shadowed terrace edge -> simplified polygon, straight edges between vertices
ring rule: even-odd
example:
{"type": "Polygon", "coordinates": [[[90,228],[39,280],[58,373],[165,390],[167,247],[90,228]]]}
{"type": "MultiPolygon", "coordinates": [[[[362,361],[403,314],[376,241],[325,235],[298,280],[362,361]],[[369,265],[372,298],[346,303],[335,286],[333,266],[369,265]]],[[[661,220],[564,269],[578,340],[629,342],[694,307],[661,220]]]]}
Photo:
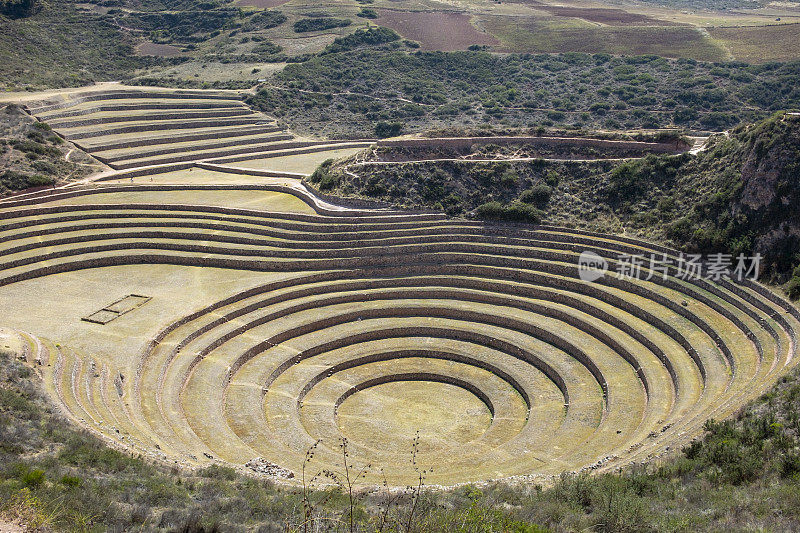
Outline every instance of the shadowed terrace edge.
{"type": "MultiPolygon", "coordinates": [[[[798,314],[795,308],[760,285],[678,280],[628,281],[609,277],[591,284],[577,278],[578,251],[589,248],[612,262],[619,252],[662,250],[642,242],[551,227],[518,228],[452,220],[432,214],[314,212],[289,193],[253,190],[285,211],[225,207],[223,190],[218,205],[147,203],[148,186],[139,186],[142,203],[130,203],[130,185],[94,186],[75,204],[42,195],[23,206],[4,201],[0,302],[29,311],[4,320],[24,341],[24,357],[44,374],[48,390],[76,421],[145,455],[191,465],[218,460],[238,464],[260,456],[294,472],[301,468],[307,448],[321,438],[315,461],[337,463],[339,438],[347,436],[355,461],[383,465],[393,483],[405,483],[414,476],[408,459],[413,418],[459,421],[440,434],[421,423],[420,464],[437,465],[430,482],[441,484],[619,465],[650,457],[697,434],[706,418],[724,416],[768,386],[794,363],[798,314]],[[79,320],[131,294],[152,299],[102,325],[79,320]]],[[[201,186],[180,185],[187,196],[201,186]]]]}

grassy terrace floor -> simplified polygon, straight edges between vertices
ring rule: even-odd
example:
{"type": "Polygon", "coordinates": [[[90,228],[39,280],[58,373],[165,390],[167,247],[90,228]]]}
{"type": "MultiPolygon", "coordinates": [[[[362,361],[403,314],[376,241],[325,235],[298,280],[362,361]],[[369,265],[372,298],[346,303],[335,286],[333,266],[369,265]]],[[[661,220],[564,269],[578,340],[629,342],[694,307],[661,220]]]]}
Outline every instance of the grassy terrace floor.
{"type": "Polygon", "coordinates": [[[185,91],[105,85],[98,85],[76,93],[42,94],[39,99],[23,99],[27,110],[39,120],[48,123],[55,131],[115,170],[157,167],[159,172],[181,171],[200,161],[215,163],[232,163],[242,167],[309,175],[325,159],[353,154],[367,146],[369,142],[332,142],[299,138],[287,131],[270,117],[254,111],[241,100],[245,94],[233,91],[185,91]]]}
{"type": "MultiPolygon", "coordinates": [[[[724,418],[769,387],[794,365],[800,312],[760,285],[678,280],[619,280],[613,275],[593,284],[577,279],[577,255],[588,248],[606,257],[614,268],[619,252],[671,252],[643,242],[552,227],[517,227],[448,219],[442,215],[341,208],[316,200],[290,179],[274,180],[194,169],[85,188],[76,187],[0,202],[0,306],[28,310],[3,320],[22,349],[21,356],[43,376],[48,393],[75,421],[110,442],[155,460],[194,467],[220,463],[238,466],[260,456],[299,476],[308,450],[318,441],[313,463],[323,469],[337,466],[343,436],[355,461],[381,466],[392,485],[410,484],[418,476],[408,458],[408,445],[419,429],[418,466],[435,468],[426,481],[441,485],[500,478],[547,479],[564,471],[608,470],[661,456],[699,435],[707,418],[724,418]],[[80,320],[131,294],[153,298],[145,304],[102,325],[80,320]]],[[[381,483],[380,473],[371,470],[364,483],[381,483]]]]}

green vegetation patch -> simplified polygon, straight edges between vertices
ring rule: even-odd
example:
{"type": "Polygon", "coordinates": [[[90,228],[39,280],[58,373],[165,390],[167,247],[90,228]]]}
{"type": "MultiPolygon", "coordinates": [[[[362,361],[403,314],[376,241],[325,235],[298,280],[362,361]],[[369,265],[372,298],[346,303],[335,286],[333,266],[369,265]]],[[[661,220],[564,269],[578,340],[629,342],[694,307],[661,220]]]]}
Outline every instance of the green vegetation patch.
{"type": "Polygon", "coordinates": [[[540,533],[545,531],[588,530],[603,524],[602,531],[645,531],[718,530],[740,522],[762,530],[794,530],[800,522],[800,420],[795,406],[800,399],[800,378],[796,372],[783,378],[775,389],[750,405],[732,420],[707,422],[704,435],[689,445],[677,456],[650,467],[631,468],[620,474],[564,474],[548,489],[536,484],[489,483],[479,487],[468,485],[449,490],[426,491],[423,474],[419,488],[398,492],[355,493],[351,501],[346,486],[321,489],[310,484],[308,491],[279,488],[271,480],[247,478],[231,468],[215,465],[194,473],[152,465],[139,458],[111,449],[90,434],[75,429],[50,407],[31,370],[0,351],[0,513],[10,519],[24,517],[30,525],[65,531],[137,530],[142,531],[277,530],[301,531],[304,523],[324,525],[327,531],[350,531],[350,516],[356,531],[467,532],[479,531],[540,533]]]}
{"type": "Polygon", "coordinates": [[[371,27],[364,29],[360,29],[349,35],[337,38],[323,52],[323,54],[328,54],[348,51],[363,47],[377,46],[390,43],[394,43],[400,39],[399,35],[391,29],[382,27],[371,27]]]}
{"type": "Polygon", "coordinates": [[[33,187],[47,186],[66,179],[82,177],[89,171],[89,167],[66,161],[66,154],[72,151],[76,158],[89,159],[79,151],[73,151],[73,147],[65,143],[44,123],[34,121],[15,105],[10,105],[0,109],[0,196],[13,192],[33,187]]]}
{"type": "MultiPolygon", "coordinates": [[[[284,119],[301,131],[335,137],[370,136],[379,121],[404,123],[404,132],[453,127],[468,128],[480,125],[505,128],[528,127],[534,124],[582,129],[626,129],[675,127],[719,131],[746,122],[768,117],[772,111],[800,106],[800,62],[751,66],[739,63],[706,63],[690,60],[671,60],[656,56],[617,57],[605,54],[493,55],[483,52],[407,52],[390,46],[401,46],[401,41],[386,43],[382,37],[374,47],[351,50],[371,34],[357,32],[330,46],[326,53],[302,63],[288,65],[250,103],[284,119]]],[[[388,31],[374,30],[371,35],[393,37],[388,31]]]]}
{"type": "Polygon", "coordinates": [[[26,17],[32,15],[39,7],[39,3],[35,0],[0,0],[0,14],[13,19],[26,17]]]}
{"type": "Polygon", "coordinates": [[[109,15],[97,15],[78,11],[73,4],[60,0],[41,4],[41,9],[31,16],[14,20],[0,18],[0,83],[0,89],[10,89],[79,86],[98,81],[125,79],[136,69],[153,63],[155,59],[136,56],[134,52],[133,39],[121,32],[109,15]]]}
{"type": "Polygon", "coordinates": [[[139,12],[131,13],[121,19],[121,25],[135,28],[149,33],[152,40],[156,42],[168,42],[191,43],[201,42],[205,40],[212,34],[218,34],[222,29],[233,27],[233,22],[237,20],[240,14],[240,10],[233,8],[220,8],[212,10],[196,11],[164,12],[139,12]]]}
{"type": "Polygon", "coordinates": [[[362,196],[416,208],[435,208],[460,217],[473,213],[486,219],[537,221],[579,227],[605,232],[628,232],[649,240],[673,245],[689,252],[763,255],[761,280],[786,283],[792,297],[800,296],[800,151],[800,118],[779,112],[767,120],[735,128],[729,135],[712,136],[707,150],[695,155],[649,155],[620,163],[612,160],[562,161],[560,153],[545,154],[555,160],[535,159],[528,161],[501,161],[509,152],[495,153],[490,143],[479,150],[482,158],[498,157],[497,162],[425,161],[429,159],[456,157],[450,152],[430,146],[420,151],[380,147],[374,156],[396,164],[339,162],[327,169],[329,183],[342,194],[362,196]]]}
{"type": "Polygon", "coordinates": [[[269,10],[264,10],[253,15],[243,27],[242,29],[246,31],[254,31],[264,29],[268,29],[276,27],[284,23],[287,19],[286,15],[279,11],[269,10]]]}
{"type": "Polygon", "coordinates": [[[352,22],[351,20],[332,17],[320,17],[318,18],[307,18],[296,21],[293,25],[293,29],[297,33],[320,31],[337,28],[341,28],[349,26],[352,22]]]}

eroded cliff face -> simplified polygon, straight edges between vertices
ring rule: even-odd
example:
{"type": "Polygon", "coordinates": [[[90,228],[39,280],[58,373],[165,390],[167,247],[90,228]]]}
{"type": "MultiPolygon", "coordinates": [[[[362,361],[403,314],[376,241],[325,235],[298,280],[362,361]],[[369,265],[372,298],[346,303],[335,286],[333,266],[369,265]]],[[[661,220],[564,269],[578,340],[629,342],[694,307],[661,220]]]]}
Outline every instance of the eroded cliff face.
{"type": "Polygon", "coordinates": [[[769,258],[776,273],[782,274],[799,261],[796,256],[800,251],[800,114],[784,114],[752,126],[739,135],[743,143],[739,156],[741,168],[741,187],[739,197],[734,199],[731,209],[735,219],[741,221],[743,231],[752,235],[754,250],[769,258]]]}
{"type": "Polygon", "coordinates": [[[744,148],[741,171],[743,187],[740,202],[742,207],[754,210],[773,207],[773,203],[779,203],[775,207],[787,207],[791,205],[792,196],[797,197],[800,169],[800,114],[786,114],[782,118],[755,125],[747,133],[747,142],[744,148]]]}

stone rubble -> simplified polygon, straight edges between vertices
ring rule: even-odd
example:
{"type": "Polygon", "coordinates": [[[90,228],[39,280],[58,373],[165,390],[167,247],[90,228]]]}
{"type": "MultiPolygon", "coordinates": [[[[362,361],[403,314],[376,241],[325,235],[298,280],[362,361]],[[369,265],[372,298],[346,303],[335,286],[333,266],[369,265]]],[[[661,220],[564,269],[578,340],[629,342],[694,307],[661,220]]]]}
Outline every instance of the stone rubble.
{"type": "Polygon", "coordinates": [[[274,477],[288,479],[294,478],[294,473],[271,462],[261,457],[257,457],[245,463],[245,466],[257,473],[268,475],[274,477]]]}

